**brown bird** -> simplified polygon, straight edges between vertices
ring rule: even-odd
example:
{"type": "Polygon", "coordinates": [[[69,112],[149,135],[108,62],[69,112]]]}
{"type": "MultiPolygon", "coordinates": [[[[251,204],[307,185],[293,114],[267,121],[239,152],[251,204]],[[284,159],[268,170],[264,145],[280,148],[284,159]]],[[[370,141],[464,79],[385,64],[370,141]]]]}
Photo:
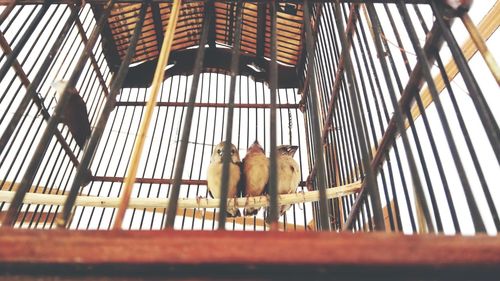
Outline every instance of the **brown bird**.
{"type": "MultiPolygon", "coordinates": [[[[90,136],[91,132],[90,122],[89,122],[87,109],[84,101],[75,88],[71,87],[67,90],[69,91],[70,97],[66,106],[63,111],[61,119],[61,123],[67,126],[73,137],[80,148],[83,149],[85,143],[90,136]]],[[[60,80],[51,84],[56,90],[59,99],[68,81],[60,80]]]]}
{"type": "MultiPolygon", "coordinates": [[[[214,149],[208,169],[207,178],[207,184],[210,194],[213,198],[221,198],[221,183],[223,164],[223,158],[224,142],[220,142],[214,149]]],[[[239,157],[239,153],[235,146],[231,143],[231,156],[228,192],[228,198],[232,198],[236,197],[238,189],[238,184],[241,177],[241,162],[239,157]]],[[[233,217],[240,216],[240,211],[235,207],[228,207],[227,210],[228,216],[233,217]]]]}
{"type": "MultiPolygon", "coordinates": [[[[72,87],[68,89],[70,96],[70,98],[66,106],[63,110],[61,119],[61,123],[67,126],[78,146],[83,149],[85,143],[90,136],[91,130],[86,105],[76,89],[72,87]]],[[[67,81],[61,80],[52,83],[51,87],[55,88],[57,97],[60,98],[67,83],[67,81]]],[[[81,186],[87,186],[91,181],[93,176],[91,170],[87,169],[81,184],[81,186]]]]}
{"type": "MultiPolygon", "coordinates": [[[[248,148],[247,153],[243,160],[242,164],[243,166],[244,184],[245,196],[259,196],[263,194],[266,185],[268,181],[269,175],[269,160],[265,155],[264,150],[256,140],[252,145],[248,148]]],[[[258,212],[260,208],[246,207],[244,210],[244,215],[247,216],[254,215],[258,212]]]]}
{"type": "MultiPolygon", "coordinates": [[[[278,181],[277,194],[289,194],[295,192],[300,182],[301,176],[300,168],[298,163],[293,159],[293,157],[297,150],[299,146],[286,145],[282,145],[277,147],[277,165],[278,181]]],[[[284,214],[292,205],[281,205],[280,208],[280,216],[284,214]]],[[[269,214],[269,208],[266,213],[269,214]]]]}

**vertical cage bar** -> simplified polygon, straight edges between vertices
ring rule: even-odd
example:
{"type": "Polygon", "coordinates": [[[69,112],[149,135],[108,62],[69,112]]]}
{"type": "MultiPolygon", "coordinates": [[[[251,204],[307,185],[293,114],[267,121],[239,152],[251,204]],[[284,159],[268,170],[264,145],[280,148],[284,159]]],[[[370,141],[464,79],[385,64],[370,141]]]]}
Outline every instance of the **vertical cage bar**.
{"type": "Polygon", "coordinates": [[[277,11],[276,7],[277,3],[274,1],[269,2],[269,8],[271,19],[271,50],[270,73],[270,99],[271,103],[270,116],[270,134],[271,132],[270,141],[270,158],[269,181],[270,209],[268,216],[271,223],[271,230],[278,230],[278,224],[279,214],[278,211],[278,193],[277,189],[278,185],[277,168],[277,154],[276,147],[277,143],[276,126],[276,102],[278,93],[277,90],[278,68],[277,61],[277,11]]]}
{"type": "Polygon", "coordinates": [[[151,93],[146,106],[146,110],[144,118],[141,123],[136,139],[132,153],[132,155],[124,184],[124,189],[121,195],[121,199],[120,206],[115,217],[115,221],[113,227],[116,230],[121,228],[122,223],[131,195],[143,149],[146,136],[150,123],[165,72],[164,70],[168,61],[174,36],[182,0],[174,0],[170,13],[167,27],[158,62],[156,68],[151,89],[151,93]]]}
{"type": "MultiPolygon", "coordinates": [[[[497,231],[500,231],[500,223],[499,214],[495,205],[482,169],[475,149],[471,139],[459,106],[458,104],[448,76],[446,74],[445,67],[439,55],[436,59],[440,70],[443,75],[443,80],[444,82],[454,109],[468,148],[482,188],[486,200],[495,224],[497,231]]],[[[450,205],[450,208],[454,217],[455,228],[460,231],[456,216],[455,208],[452,200],[449,197],[448,201],[450,205]]],[[[421,101],[419,105],[423,117],[426,115],[421,101]]],[[[449,187],[446,185],[446,195],[450,197],[449,187]]]]}
{"type": "Polygon", "coordinates": [[[185,162],[189,140],[196,98],[198,89],[199,80],[204,61],[205,53],[205,46],[207,42],[210,24],[212,20],[212,14],[208,8],[209,5],[213,5],[213,0],[211,0],[205,4],[203,25],[196,57],[196,62],[193,71],[193,77],[190,92],[187,111],[184,122],[184,126],[182,131],[180,151],[179,152],[176,164],[173,184],[167,211],[167,215],[165,227],[166,229],[173,229],[177,210],[177,206],[180,190],[181,180],[185,162]]]}
{"type": "MultiPolygon", "coordinates": [[[[433,226],[427,204],[422,187],[413,155],[411,151],[409,142],[404,125],[402,114],[398,104],[387,64],[383,55],[382,43],[379,35],[380,33],[378,18],[373,4],[366,4],[370,19],[372,23],[372,27],[374,32],[375,45],[381,64],[385,79],[389,89],[392,104],[394,108],[394,116],[398,129],[401,134],[407,158],[409,163],[414,187],[417,194],[417,202],[421,207],[424,213],[425,219],[427,224],[426,225],[429,231],[433,232],[433,226]]],[[[350,214],[344,228],[347,229],[351,228],[355,219],[355,214],[350,214]]],[[[362,191],[353,206],[353,210],[358,207],[360,200],[363,196],[362,194],[364,189],[362,186],[362,191]]]]}
{"type": "Polygon", "coordinates": [[[317,168],[316,178],[320,195],[319,206],[320,207],[319,214],[319,218],[321,230],[325,231],[329,231],[331,227],[328,214],[328,208],[326,196],[326,186],[325,165],[323,149],[321,141],[321,133],[319,124],[320,120],[319,114],[319,108],[314,71],[314,42],[311,25],[311,17],[310,13],[309,0],[305,0],[303,4],[304,14],[305,37],[307,52],[307,72],[310,73],[309,91],[310,99],[312,106],[309,110],[311,114],[312,131],[314,140],[313,139],[315,161],[317,168]]]}
{"type": "Polygon", "coordinates": [[[226,138],[223,150],[223,166],[221,178],[221,194],[218,223],[218,229],[223,230],[225,229],[228,194],[229,182],[229,167],[231,159],[231,144],[233,128],[234,105],[235,95],[236,81],[238,73],[240,56],[241,37],[242,29],[242,19],[243,1],[237,1],[236,10],[236,21],[234,38],[234,42],[231,53],[231,61],[230,80],[229,97],[226,130],[226,138]]]}
{"type": "Polygon", "coordinates": [[[347,38],[344,29],[344,25],[341,17],[340,2],[337,0],[335,3],[335,14],[336,22],[342,48],[342,56],[345,61],[345,65],[348,87],[349,87],[348,91],[350,96],[351,105],[354,111],[354,121],[358,129],[357,132],[358,141],[361,152],[361,160],[364,172],[365,172],[365,181],[370,190],[370,197],[373,208],[375,229],[381,231],[385,230],[385,226],[383,217],[378,185],[375,178],[374,171],[370,165],[370,158],[368,152],[367,141],[367,137],[364,132],[361,117],[360,107],[354,87],[355,82],[354,81],[352,65],[347,38]]]}

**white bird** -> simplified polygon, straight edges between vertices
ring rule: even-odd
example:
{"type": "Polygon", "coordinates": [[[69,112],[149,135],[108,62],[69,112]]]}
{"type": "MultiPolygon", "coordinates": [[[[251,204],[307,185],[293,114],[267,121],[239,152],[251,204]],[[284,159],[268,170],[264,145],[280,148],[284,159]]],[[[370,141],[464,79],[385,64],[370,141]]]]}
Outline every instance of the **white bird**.
{"type": "MultiPolygon", "coordinates": [[[[214,149],[208,169],[207,178],[207,186],[212,197],[217,198],[221,197],[221,183],[223,164],[224,142],[220,142],[214,149]]],[[[239,153],[235,146],[232,143],[230,152],[231,154],[229,172],[228,199],[236,197],[238,190],[238,186],[241,175],[241,169],[240,171],[241,162],[239,157],[239,153]]],[[[240,211],[235,207],[228,207],[227,210],[228,216],[233,217],[240,216],[240,211]]]]}

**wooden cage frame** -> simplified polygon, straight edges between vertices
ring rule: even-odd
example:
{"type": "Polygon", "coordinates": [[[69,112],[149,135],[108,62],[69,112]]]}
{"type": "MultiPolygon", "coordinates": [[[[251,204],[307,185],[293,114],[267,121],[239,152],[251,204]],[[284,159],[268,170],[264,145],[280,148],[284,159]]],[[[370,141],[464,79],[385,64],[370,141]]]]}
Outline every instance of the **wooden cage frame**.
{"type": "MultiPolygon", "coordinates": [[[[470,237],[452,237],[441,235],[408,235],[377,232],[368,234],[358,233],[330,233],[320,232],[282,233],[278,231],[263,233],[230,232],[220,231],[213,232],[145,231],[89,231],[12,229],[4,225],[0,230],[0,278],[13,278],[19,280],[26,278],[40,278],[77,279],[91,276],[105,280],[116,278],[129,278],[133,280],[169,277],[182,279],[209,280],[213,278],[228,278],[244,280],[318,279],[361,280],[365,279],[406,280],[437,279],[469,280],[473,279],[496,280],[500,274],[500,237],[481,235],[470,237]]],[[[485,39],[492,35],[495,29],[493,22],[498,19],[499,5],[479,26],[479,31],[485,39]]],[[[50,202],[55,205],[63,205],[64,195],[30,194],[23,199],[27,202],[50,202]]],[[[303,194],[284,195],[278,200],[289,203],[311,201],[320,198],[320,191],[303,194]]],[[[76,205],[88,204],[117,207],[117,199],[88,198],[76,198],[76,205]]],[[[219,207],[220,200],[198,201],[192,200],[179,201],[177,207],[219,207]]],[[[333,198],[344,192],[356,192],[364,187],[360,182],[330,191],[326,198],[333,198]]],[[[42,0],[22,0],[12,1],[0,0],[0,5],[42,4],[42,0]]],[[[473,37],[463,48],[468,59],[481,48],[473,46],[473,37]]],[[[253,206],[265,206],[269,204],[268,197],[251,198],[253,206]]],[[[194,57],[189,51],[180,51],[171,54],[176,59],[194,57]]],[[[13,200],[14,192],[0,191],[0,199],[6,202],[13,200]]],[[[193,59],[186,68],[175,68],[174,73],[184,74],[190,71],[195,63],[193,59]]],[[[148,200],[149,207],[168,206],[165,200],[148,200]]],[[[446,65],[446,71],[452,77],[459,72],[452,62],[446,65]]],[[[132,81],[130,85],[145,85],[159,83],[162,77],[154,81],[132,81]]],[[[282,86],[294,86],[295,79],[285,79],[277,82],[282,86]]],[[[241,198],[232,203],[240,206],[247,204],[248,199],[241,198]]],[[[429,93],[424,90],[423,98],[426,106],[430,104],[429,93]]],[[[216,58],[209,67],[229,68],[228,65],[219,66],[216,58]]],[[[90,0],[93,5],[104,5],[104,0],[90,0]]],[[[414,106],[411,112],[415,118],[419,116],[419,110],[414,106]]],[[[73,4],[68,0],[57,0],[52,3],[73,4]]],[[[218,49],[213,57],[228,55],[218,49]]],[[[272,68],[270,64],[260,61],[262,68],[272,68]]],[[[434,79],[439,87],[445,87],[438,77],[434,79]]],[[[281,65],[281,72],[295,71],[281,65]]],[[[21,67],[15,64],[16,71],[23,77],[21,67]]],[[[425,3],[425,0],[415,0],[410,3],[425,3]]],[[[136,202],[132,201],[124,205],[133,207],[136,202]]],[[[248,62],[256,62],[251,58],[242,58],[248,62]]],[[[156,5],[163,1],[150,1],[156,5]]],[[[139,72],[143,69],[139,68],[130,72],[139,72]]],[[[168,62],[168,52],[163,64],[168,62]]],[[[146,203],[139,203],[143,208],[146,203]]]]}

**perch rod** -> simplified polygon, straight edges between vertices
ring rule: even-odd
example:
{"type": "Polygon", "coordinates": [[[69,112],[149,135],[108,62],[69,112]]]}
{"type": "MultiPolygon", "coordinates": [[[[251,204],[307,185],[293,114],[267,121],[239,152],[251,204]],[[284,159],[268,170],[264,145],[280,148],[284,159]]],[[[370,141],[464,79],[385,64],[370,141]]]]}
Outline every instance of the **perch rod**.
{"type": "MultiPolygon", "coordinates": [[[[121,207],[121,198],[114,197],[84,196],[78,196],[75,202],[75,206],[115,208],[121,207]]],[[[67,195],[46,194],[36,193],[27,193],[23,201],[24,204],[63,205],[66,199],[67,195]]],[[[129,198],[126,208],[138,208],[136,209],[150,208],[163,209],[168,207],[169,202],[169,198],[129,198]]],[[[306,202],[314,202],[319,200],[319,191],[311,191],[307,192],[301,192],[277,196],[279,204],[294,204],[306,202]]],[[[220,203],[220,199],[192,198],[183,198],[178,201],[178,209],[199,208],[218,208],[220,203]]],[[[228,206],[245,207],[264,207],[268,206],[270,201],[267,196],[258,196],[254,197],[243,197],[235,199],[228,199],[228,206]]],[[[358,192],[361,186],[360,181],[350,184],[326,189],[326,199],[336,198],[352,194],[358,192]]],[[[14,191],[0,191],[0,202],[10,203],[15,193],[14,191]]]]}
{"type": "Polygon", "coordinates": [[[126,210],[130,200],[130,197],[135,180],[146,136],[152,116],[155,106],[157,98],[164,75],[164,70],[166,66],[170,52],[181,4],[182,0],[175,0],[172,5],[172,9],[170,15],[162,46],[160,55],[155,72],[151,89],[151,94],[146,106],[146,110],[144,118],[142,121],[136,138],[129,169],[128,169],[124,185],[124,190],[122,194],[119,209],[117,213],[113,228],[116,230],[120,229],[126,210]]]}

